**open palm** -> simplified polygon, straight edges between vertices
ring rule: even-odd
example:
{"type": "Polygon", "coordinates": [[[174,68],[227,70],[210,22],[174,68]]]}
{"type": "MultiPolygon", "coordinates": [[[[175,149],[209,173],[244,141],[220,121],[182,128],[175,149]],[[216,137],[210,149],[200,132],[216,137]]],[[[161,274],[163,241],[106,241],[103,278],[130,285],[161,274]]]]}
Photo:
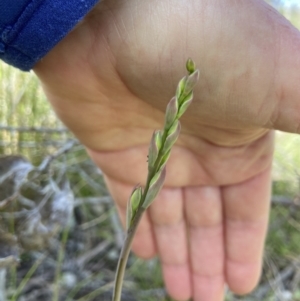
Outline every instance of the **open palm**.
{"type": "Polygon", "coordinates": [[[258,0],[248,1],[206,1],[154,0],[144,1],[132,0],[122,1],[104,0],[60,43],[34,68],[41,79],[46,93],[58,115],[86,146],[89,153],[105,174],[106,181],[118,208],[122,220],[124,221],[127,200],[133,186],[146,180],[147,165],[146,160],[148,146],[153,130],[161,128],[166,105],[175,92],[176,84],[184,73],[184,62],[191,56],[200,69],[200,80],[195,90],[194,102],[182,119],[182,134],[172,152],[167,171],[166,185],[143,218],[133,245],[134,252],[147,259],[158,253],[162,262],[165,282],[170,295],[179,300],[187,299],[217,301],[222,300],[225,282],[236,293],[246,293],[253,289],[259,279],[264,241],[267,227],[270,193],[270,172],[272,160],[274,128],[289,131],[299,131],[300,110],[300,56],[295,52],[300,45],[300,34],[283,18],[263,2],[258,0]]]}

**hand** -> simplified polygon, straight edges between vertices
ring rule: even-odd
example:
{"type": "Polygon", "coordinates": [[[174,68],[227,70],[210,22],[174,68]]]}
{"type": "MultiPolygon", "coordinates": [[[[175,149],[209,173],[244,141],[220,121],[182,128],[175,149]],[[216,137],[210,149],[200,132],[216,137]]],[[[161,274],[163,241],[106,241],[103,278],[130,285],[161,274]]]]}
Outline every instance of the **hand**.
{"type": "Polygon", "coordinates": [[[124,1],[104,0],[62,41],[34,68],[48,97],[58,115],[86,146],[90,155],[103,171],[108,185],[123,221],[128,198],[134,185],[146,179],[146,158],[148,146],[153,130],[161,128],[166,105],[175,92],[177,82],[184,74],[184,63],[189,56],[194,60],[201,72],[193,103],[182,119],[182,133],[168,165],[166,186],[142,220],[132,248],[138,256],[149,258],[158,253],[161,259],[166,287],[174,299],[185,300],[192,296],[196,300],[222,301],[225,282],[236,293],[243,294],[252,290],[259,279],[264,241],[267,228],[270,197],[270,175],[273,147],[272,128],[299,133],[300,107],[300,33],[269,6],[260,0],[246,1],[207,1],[152,0],[146,1],[130,0],[124,1]]]}

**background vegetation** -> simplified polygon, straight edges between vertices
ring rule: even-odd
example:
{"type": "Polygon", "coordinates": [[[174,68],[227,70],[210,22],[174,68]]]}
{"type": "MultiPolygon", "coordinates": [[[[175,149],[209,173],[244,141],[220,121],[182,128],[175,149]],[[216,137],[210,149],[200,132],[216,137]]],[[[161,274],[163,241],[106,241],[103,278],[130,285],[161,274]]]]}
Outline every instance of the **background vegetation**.
{"type": "MultiPolygon", "coordinates": [[[[6,270],[6,284],[1,277],[1,247],[0,254],[0,301],[2,291],[6,290],[7,300],[16,301],[45,300],[43,301],[74,300],[110,300],[112,285],[118,254],[123,238],[123,234],[109,196],[104,186],[101,173],[88,158],[82,146],[76,143],[68,144],[73,137],[55,116],[45,98],[37,79],[33,73],[23,73],[0,62],[0,155],[22,154],[38,169],[44,161],[50,160],[46,168],[40,171],[39,187],[47,187],[66,179],[72,193],[73,213],[68,222],[54,235],[48,235],[46,241],[47,247],[42,251],[26,249],[19,241],[15,244],[24,251],[18,253],[20,260],[19,265],[11,264],[6,270]]],[[[227,300],[300,300],[300,141],[300,137],[291,134],[277,133],[277,142],[273,173],[273,189],[271,219],[264,259],[264,270],[260,285],[254,293],[241,299],[228,292],[227,300]]],[[[158,260],[154,259],[146,262],[131,256],[125,283],[124,300],[162,301],[171,299],[165,294],[158,260]]],[[[268,1],[300,29],[300,6],[283,1],[268,1]]],[[[28,191],[17,190],[17,201],[24,206],[24,199],[29,199],[28,191]]],[[[19,182],[23,188],[26,183],[38,181],[29,172],[26,179],[19,182]]],[[[14,233],[17,224],[14,218],[10,220],[9,232],[14,233]]],[[[20,209],[10,205],[9,209],[13,216],[20,209]]],[[[4,217],[0,199],[0,223],[4,217]]],[[[31,194],[32,201],[38,192],[31,194]]],[[[3,167],[0,159],[0,172],[3,167]]]]}

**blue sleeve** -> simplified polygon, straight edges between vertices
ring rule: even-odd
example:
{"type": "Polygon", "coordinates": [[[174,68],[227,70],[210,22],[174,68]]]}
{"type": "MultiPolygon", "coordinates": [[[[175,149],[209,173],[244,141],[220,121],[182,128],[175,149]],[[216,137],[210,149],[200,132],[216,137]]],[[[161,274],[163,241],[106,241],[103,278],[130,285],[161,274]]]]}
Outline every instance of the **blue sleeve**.
{"type": "Polygon", "coordinates": [[[84,17],[99,0],[0,0],[0,59],[11,65],[25,71],[29,70],[59,42],[84,17]]]}

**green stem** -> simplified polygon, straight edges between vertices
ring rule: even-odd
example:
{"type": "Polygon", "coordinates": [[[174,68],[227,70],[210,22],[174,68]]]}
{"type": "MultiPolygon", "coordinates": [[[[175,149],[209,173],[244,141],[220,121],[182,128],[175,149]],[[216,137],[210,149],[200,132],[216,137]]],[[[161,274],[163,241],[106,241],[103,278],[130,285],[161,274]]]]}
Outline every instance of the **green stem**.
{"type": "Polygon", "coordinates": [[[133,223],[128,232],[122,248],[118,263],[115,280],[115,282],[113,294],[113,301],[120,301],[121,299],[121,295],[123,283],[124,276],[127,263],[131,248],[132,242],[140,220],[145,210],[143,207],[140,207],[137,212],[133,223]]]}

